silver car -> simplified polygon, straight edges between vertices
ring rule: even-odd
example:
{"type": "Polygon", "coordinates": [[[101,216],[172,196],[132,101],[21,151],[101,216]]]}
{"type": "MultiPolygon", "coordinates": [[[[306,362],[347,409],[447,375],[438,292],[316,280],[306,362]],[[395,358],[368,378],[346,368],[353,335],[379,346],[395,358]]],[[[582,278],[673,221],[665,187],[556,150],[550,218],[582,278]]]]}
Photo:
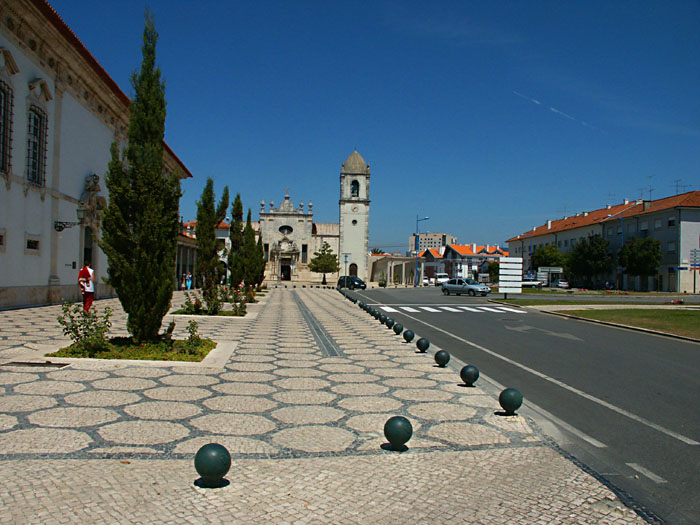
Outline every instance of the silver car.
{"type": "Polygon", "coordinates": [[[463,294],[467,294],[471,296],[478,294],[485,297],[491,290],[487,285],[481,284],[470,278],[457,278],[455,279],[451,279],[446,282],[442,283],[441,288],[444,295],[449,295],[453,293],[457,295],[463,294]]]}

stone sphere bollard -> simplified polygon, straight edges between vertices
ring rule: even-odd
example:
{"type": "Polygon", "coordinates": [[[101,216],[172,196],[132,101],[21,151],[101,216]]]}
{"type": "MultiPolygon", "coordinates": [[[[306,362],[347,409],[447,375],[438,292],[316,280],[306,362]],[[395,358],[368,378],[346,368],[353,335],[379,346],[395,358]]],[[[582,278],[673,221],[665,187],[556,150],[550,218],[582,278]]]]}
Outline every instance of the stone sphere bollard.
{"type": "Polygon", "coordinates": [[[389,442],[393,451],[403,451],[405,443],[409,441],[412,436],[413,429],[409,420],[402,416],[394,416],[387,420],[384,426],[384,435],[389,442]]]}
{"type": "Polygon", "coordinates": [[[393,330],[396,335],[402,334],[401,333],[403,330],[403,325],[399,323],[396,323],[395,325],[394,323],[393,330]]]}
{"type": "Polygon", "coordinates": [[[209,488],[215,488],[221,486],[223,477],[228,471],[231,465],[231,457],[227,449],[222,445],[215,443],[210,443],[201,447],[195,455],[194,464],[196,470],[202,479],[202,486],[209,488]]]}
{"type": "Polygon", "coordinates": [[[427,352],[425,351],[429,348],[430,344],[429,340],[425,338],[420,338],[416,343],[418,350],[422,353],[427,352]]]}
{"type": "Polygon", "coordinates": [[[404,330],[403,336],[405,340],[407,343],[412,341],[413,340],[415,335],[413,331],[411,330],[406,330],[405,332],[404,330]]]}
{"type": "Polygon", "coordinates": [[[382,314],[381,313],[378,319],[381,324],[384,324],[387,318],[386,315],[382,314]]]}
{"type": "Polygon", "coordinates": [[[515,415],[515,411],[522,405],[523,400],[523,396],[517,389],[511,388],[507,388],[502,391],[499,397],[499,403],[508,416],[515,415]]]}
{"type": "Polygon", "coordinates": [[[467,365],[462,368],[460,372],[460,376],[463,382],[468,386],[472,386],[478,380],[479,376],[479,372],[478,368],[472,365],[467,365]]]}
{"type": "Polygon", "coordinates": [[[445,365],[449,362],[450,358],[450,354],[446,351],[444,350],[440,350],[435,354],[434,358],[439,367],[445,367],[445,365]]]}
{"type": "Polygon", "coordinates": [[[395,323],[395,321],[391,318],[387,318],[385,322],[385,324],[388,328],[392,328],[395,323]]]}

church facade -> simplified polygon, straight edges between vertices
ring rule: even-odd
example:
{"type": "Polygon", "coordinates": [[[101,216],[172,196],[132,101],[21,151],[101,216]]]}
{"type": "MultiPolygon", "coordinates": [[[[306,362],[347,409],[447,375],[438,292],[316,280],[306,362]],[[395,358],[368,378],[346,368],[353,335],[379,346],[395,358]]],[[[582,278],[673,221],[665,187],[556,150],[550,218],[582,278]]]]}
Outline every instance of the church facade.
{"type": "Polygon", "coordinates": [[[262,235],[264,251],[267,262],[265,280],[268,285],[288,282],[309,283],[321,283],[322,275],[310,271],[308,264],[326,242],[337,256],[340,268],[338,272],[325,275],[330,284],[340,275],[355,275],[366,281],[369,277],[368,265],[369,235],[369,195],[370,167],[356,150],[341,165],[340,178],[339,223],[318,223],[313,221],[313,205],[310,201],[306,210],[302,201],[296,208],[287,193],[277,209],[273,201],[269,201],[269,208],[266,212],[265,200],[261,202],[260,216],[258,232],[262,235]]]}

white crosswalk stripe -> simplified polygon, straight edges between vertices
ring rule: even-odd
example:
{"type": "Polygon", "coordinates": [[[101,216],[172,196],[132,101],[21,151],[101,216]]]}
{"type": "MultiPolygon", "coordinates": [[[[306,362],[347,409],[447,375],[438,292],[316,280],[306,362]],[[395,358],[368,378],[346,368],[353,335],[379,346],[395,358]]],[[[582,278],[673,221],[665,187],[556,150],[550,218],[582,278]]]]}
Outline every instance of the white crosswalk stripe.
{"type": "Polygon", "coordinates": [[[423,306],[415,305],[415,307],[409,306],[402,306],[396,305],[395,307],[378,305],[378,308],[386,312],[399,312],[403,311],[413,313],[421,313],[425,312],[438,313],[448,313],[446,312],[463,313],[467,312],[474,313],[485,313],[489,312],[502,314],[508,312],[523,314],[528,312],[524,310],[502,306],[476,306],[472,307],[468,306],[459,306],[455,307],[438,305],[434,306],[423,306]]]}
{"type": "Polygon", "coordinates": [[[499,306],[498,305],[497,309],[504,311],[518,313],[519,313],[523,314],[527,312],[524,310],[512,308],[505,307],[499,306]]]}

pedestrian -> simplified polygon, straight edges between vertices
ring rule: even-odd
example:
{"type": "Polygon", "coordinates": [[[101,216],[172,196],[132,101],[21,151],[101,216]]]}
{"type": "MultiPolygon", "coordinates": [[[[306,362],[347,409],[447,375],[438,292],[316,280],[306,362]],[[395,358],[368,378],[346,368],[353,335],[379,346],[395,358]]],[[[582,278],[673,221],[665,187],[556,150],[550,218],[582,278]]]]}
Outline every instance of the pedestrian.
{"type": "Polygon", "coordinates": [[[192,276],[190,272],[188,272],[186,278],[186,284],[187,290],[190,290],[192,286],[192,276]]]}
{"type": "Polygon", "coordinates": [[[91,261],[85,261],[85,266],[79,270],[78,282],[81,289],[82,298],[85,312],[88,312],[94,300],[94,271],[91,267],[91,261]]]}
{"type": "Polygon", "coordinates": [[[181,290],[185,290],[186,288],[186,274],[184,273],[183,272],[180,284],[180,288],[181,290]]]}

